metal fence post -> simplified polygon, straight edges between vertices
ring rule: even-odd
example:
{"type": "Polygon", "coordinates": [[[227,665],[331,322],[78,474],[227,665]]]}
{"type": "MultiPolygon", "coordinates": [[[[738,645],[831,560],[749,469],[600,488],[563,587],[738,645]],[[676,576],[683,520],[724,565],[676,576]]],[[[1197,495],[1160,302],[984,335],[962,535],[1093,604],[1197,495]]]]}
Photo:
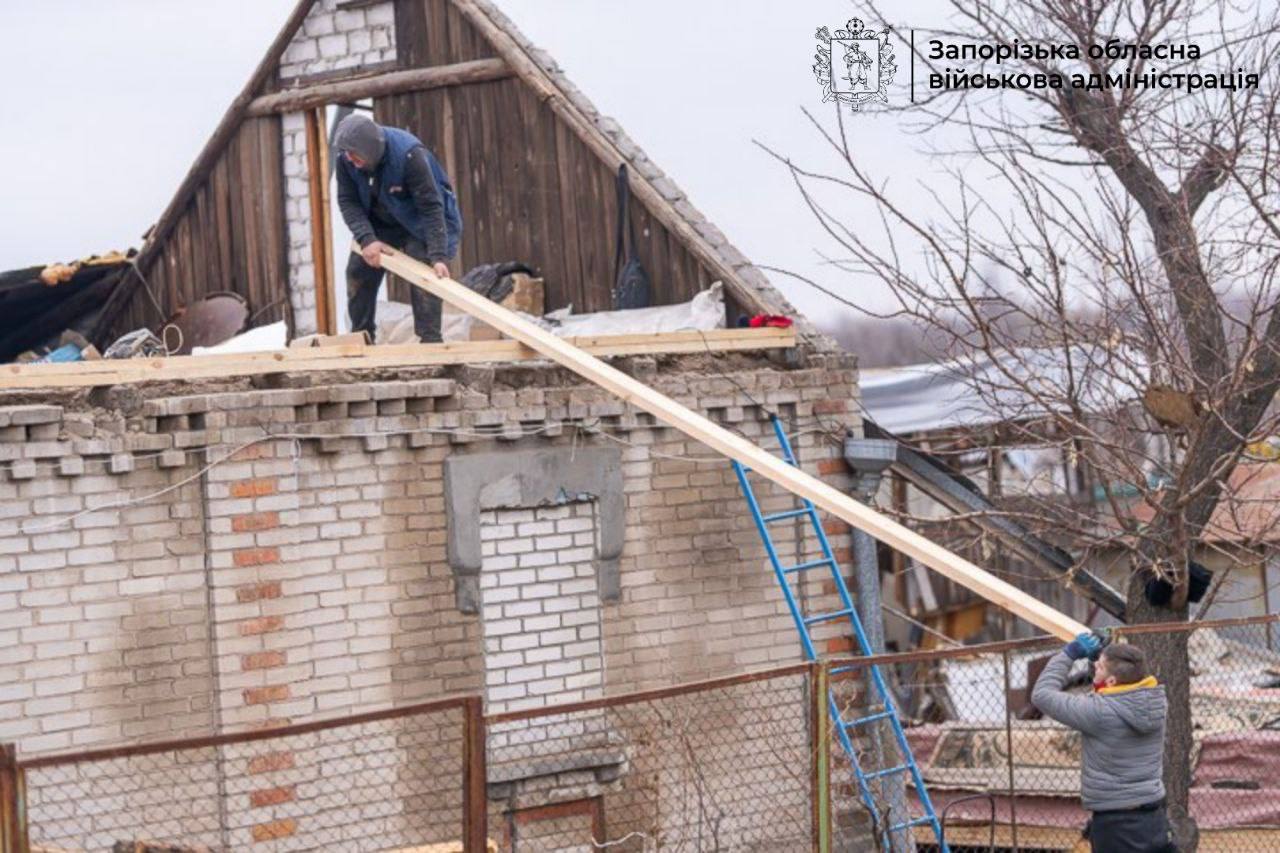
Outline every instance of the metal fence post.
{"type": "Polygon", "coordinates": [[[1010,653],[1007,647],[1002,652],[1004,687],[1005,728],[1008,774],[1008,801],[1010,813],[1011,846],[1014,853],[1019,852],[1016,804],[1014,747],[1012,728],[1010,653]]]}
{"type": "Polygon", "coordinates": [[[827,665],[822,662],[813,662],[809,669],[809,726],[813,742],[811,752],[812,788],[813,849],[821,853],[829,853],[831,842],[830,754],[829,675],[827,665]]]}
{"type": "Polygon", "coordinates": [[[0,853],[28,853],[25,798],[25,783],[23,770],[17,765],[15,744],[10,743],[0,744],[0,853]]]}
{"type": "Polygon", "coordinates": [[[463,853],[484,853],[487,849],[486,751],[486,729],[483,711],[483,700],[478,695],[464,698],[463,831],[463,853]]]}

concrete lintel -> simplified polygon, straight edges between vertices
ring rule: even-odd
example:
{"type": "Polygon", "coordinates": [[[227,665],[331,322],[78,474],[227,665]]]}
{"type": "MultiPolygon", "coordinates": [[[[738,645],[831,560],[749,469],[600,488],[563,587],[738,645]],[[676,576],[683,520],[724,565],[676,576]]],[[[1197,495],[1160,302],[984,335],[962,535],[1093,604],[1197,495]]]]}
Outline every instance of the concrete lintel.
{"type": "Polygon", "coordinates": [[[625,536],[625,507],[620,450],[612,448],[547,447],[542,449],[456,453],[445,460],[444,467],[447,525],[447,557],[454,574],[458,610],[467,613],[479,612],[479,578],[481,567],[480,512],[490,509],[547,506],[588,499],[596,500],[599,532],[596,568],[599,593],[603,601],[616,601],[620,594],[619,561],[625,536]]]}

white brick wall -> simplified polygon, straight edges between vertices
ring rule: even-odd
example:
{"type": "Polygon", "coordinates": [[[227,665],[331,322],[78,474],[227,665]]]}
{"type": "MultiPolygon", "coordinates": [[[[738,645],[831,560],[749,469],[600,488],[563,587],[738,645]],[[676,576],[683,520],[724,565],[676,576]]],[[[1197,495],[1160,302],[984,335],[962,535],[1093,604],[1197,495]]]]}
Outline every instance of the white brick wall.
{"type": "Polygon", "coordinates": [[[338,0],[319,0],[305,20],[301,29],[287,48],[280,64],[280,76],[285,79],[395,60],[396,55],[393,0],[367,7],[356,9],[338,9],[338,0]]]}
{"type": "Polygon", "coordinates": [[[295,335],[313,334],[316,330],[315,297],[315,272],[311,243],[312,239],[305,120],[302,113],[289,113],[282,117],[286,225],[288,244],[289,295],[295,321],[295,335]]]}
{"type": "Polygon", "coordinates": [[[596,698],[603,694],[601,615],[595,568],[595,503],[578,502],[555,507],[491,510],[483,513],[481,530],[482,548],[481,595],[485,645],[486,697],[490,713],[596,698]]]}
{"type": "MultiPolygon", "coordinates": [[[[350,69],[392,61],[396,56],[395,43],[394,4],[390,1],[359,9],[338,9],[338,0],[319,0],[286,50],[279,67],[279,76],[286,81],[297,77],[350,69]]],[[[302,113],[285,114],[282,125],[288,246],[289,291],[297,335],[310,334],[316,331],[315,306],[315,269],[311,251],[311,228],[305,122],[302,113]]],[[[340,267],[334,274],[343,274],[340,267]]]]}

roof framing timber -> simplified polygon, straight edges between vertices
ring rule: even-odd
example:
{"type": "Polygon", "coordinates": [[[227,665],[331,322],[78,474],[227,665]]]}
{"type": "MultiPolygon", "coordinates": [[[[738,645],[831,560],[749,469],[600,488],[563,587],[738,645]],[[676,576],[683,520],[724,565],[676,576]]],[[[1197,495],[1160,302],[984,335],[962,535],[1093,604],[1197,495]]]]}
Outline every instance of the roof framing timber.
{"type": "MultiPolygon", "coordinates": [[[[265,374],[414,367],[471,363],[516,362],[541,358],[540,354],[515,340],[369,346],[352,344],[248,353],[90,361],[59,364],[12,364],[0,366],[0,390],[79,388],[153,381],[175,381],[240,377],[265,374]]],[[[600,357],[785,349],[796,345],[793,329],[762,328],[758,329],[728,329],[652,334],[601,335],[569,339],[574,346],[600,357]]]]}
{"type": "Polygon", "coordinates": [[[503,59],[482,59],[441,66],[417,68],[343,80],[283,91],[258,97],[249,104],[246,115],[253,117],[304,110],[336,103],[352,103],[362,99],[464,84],[497,80],[512,76],[512,71],[503,59]]]}
{"type": "Polygon", "coordinates": [[[436,276],[429,266],[391,249],[382,260],[383,267],[598,385],[690,437],[736,461],[787,490],[913,558],[946,577],[1057,637],[1067,640],[1088,629],[1080,623],[910,529],[876,511],[751,442],[731,432],[590,354],[454,281],[436,276]]]}

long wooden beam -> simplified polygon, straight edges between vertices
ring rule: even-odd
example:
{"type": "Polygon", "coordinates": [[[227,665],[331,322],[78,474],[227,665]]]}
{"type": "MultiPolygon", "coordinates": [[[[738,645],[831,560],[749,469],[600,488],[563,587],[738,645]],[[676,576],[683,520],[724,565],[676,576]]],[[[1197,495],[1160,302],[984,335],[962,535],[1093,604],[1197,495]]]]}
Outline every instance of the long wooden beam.
{"type": "Polygon", "coordinates": [[[286,90],[258,97],[249,104],[246,115],[251,117],[299,111],[335,103],[351,103],[362,99],[449,86],[503,79],[514,74],[506,61],[499,58],[490,58],[446,65],[404,70],[286,90]]]}
{"type": "MultiPolygon", "coordinates": [[[[540,358],[539,353],[513,340],[373,346],[343,345],[249,353],[109,360],[55,364],[0,364],[0,390],[75,388],[153,381],[170,381],[285,373],[520,361],[540,358]]],[[[597,335],[569,339],[574,345],[599,357],[779,349],[794,347],[796,338],[792,329],[723,329],[656,334],[597,335]]]]}
{"type": "Polygon", "coordinates": [[[699,414],[603,362],[590,353],[554,335],[454,281],[437,277],[429,266],[391,249],[382,259],[383,267],[620,397],[663,422],[732,459],[913,558],[937,572],[1046,631],[1066,640],[1088,628],[964,559],[797,468],[777,456],[719,426],[699,414]]]}

